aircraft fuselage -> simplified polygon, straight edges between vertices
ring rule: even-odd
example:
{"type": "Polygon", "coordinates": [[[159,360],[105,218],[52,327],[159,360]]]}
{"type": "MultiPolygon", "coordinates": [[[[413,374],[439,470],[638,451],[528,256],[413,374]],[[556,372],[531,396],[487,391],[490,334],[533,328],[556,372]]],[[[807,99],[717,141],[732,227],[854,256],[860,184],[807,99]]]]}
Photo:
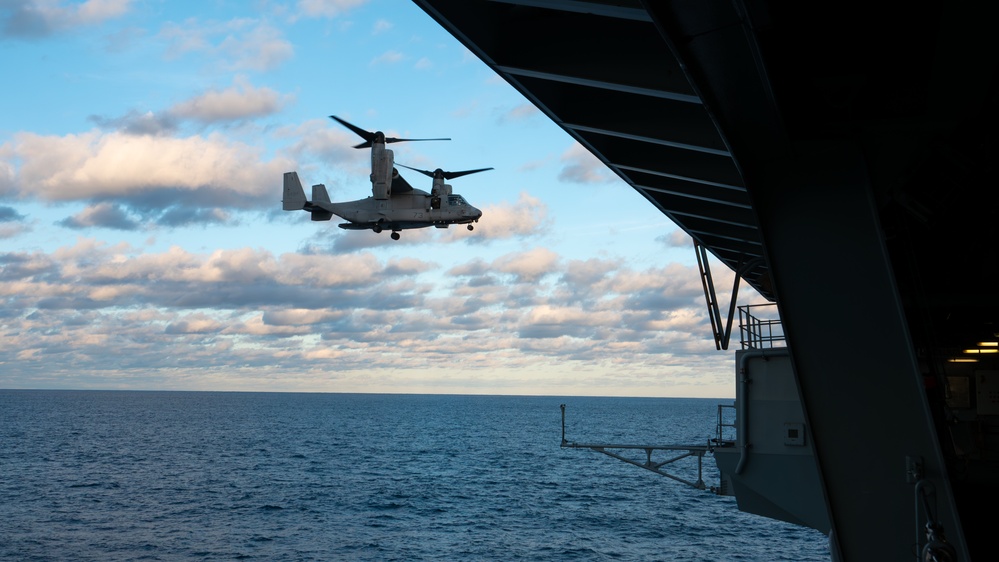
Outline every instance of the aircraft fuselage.
{"type": "Polygon", "coordinates": [[[433,226],[446,227],[450,224],[465,224],[475,222],[482,214],[480,210],[467,203],[461,195],[453,194],[437,197],[415,189],[409,192],[392,196],[386,199],[378,199],[371,197],[353,201],[332,203],[322,203],[316,202],[312,204],[350,222],[339,225],[346,229],[400,230],[433,226]],[[439,205],[434,201],[439,198],[439,205]]]}

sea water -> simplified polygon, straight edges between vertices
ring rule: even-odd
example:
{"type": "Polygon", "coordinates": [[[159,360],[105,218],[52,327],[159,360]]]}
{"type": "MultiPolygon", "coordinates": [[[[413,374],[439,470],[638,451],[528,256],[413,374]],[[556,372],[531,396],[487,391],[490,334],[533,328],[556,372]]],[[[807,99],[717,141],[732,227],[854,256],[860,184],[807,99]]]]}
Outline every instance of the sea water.
{"type": "MultiPolygon", "coordinates": [[[[569,441],[642,444],[705,444],[715,434],[717,405],[732,400],[497,396],[0,390],[0,560],[397,560],[401,561],[614,560],[829,560],[828,542],[819,531],[739,512],[733,497],[718,496],[587,449],[562,448],[561,403],[566,405],[566,437],[569,441]]],[[[697,478],[697,461],[693,456],[668,467],[691,481],[697,478]]],[[[704,457],[702,478],[708,486],[719,484],[711,454],[704,457]]]]}

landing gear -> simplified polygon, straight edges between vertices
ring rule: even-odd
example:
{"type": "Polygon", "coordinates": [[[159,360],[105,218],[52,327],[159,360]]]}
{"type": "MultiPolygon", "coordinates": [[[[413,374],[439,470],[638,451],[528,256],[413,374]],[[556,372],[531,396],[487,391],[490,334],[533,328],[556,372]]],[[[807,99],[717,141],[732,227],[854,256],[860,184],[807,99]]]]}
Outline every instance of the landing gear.
{"type": "Polygon", "coordinates": [[[398,240],[400,239],[400,235],[399,232],[392,232],[391,234],[391,238],[394,240],[398,240]]]}
{"type": "Polygon", "coordinates": [[[374,233],[379,233],[382,231],[382,227],[381,226],[376,224],[376,225],[373,226],[372,229],[374,233]]]}
{"type": "Polygon", "coordinates": [[[468,224],[467,227],[468,230],[470,231],[474,230],[474,228],[472,224],[468,224]]]}

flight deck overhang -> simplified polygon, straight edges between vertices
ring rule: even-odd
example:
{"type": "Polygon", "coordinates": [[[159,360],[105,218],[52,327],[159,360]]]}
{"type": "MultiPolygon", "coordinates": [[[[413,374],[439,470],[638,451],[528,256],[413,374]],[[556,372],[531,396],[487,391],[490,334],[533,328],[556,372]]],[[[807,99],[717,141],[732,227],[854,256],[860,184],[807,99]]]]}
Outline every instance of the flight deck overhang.
{"type": "Polygon", "coordinates": [[[426,1],[415,2],[539,109],[665,215],[768,299],[773,299],[760,233],[740,169],[713,117],[650,13],[640,2],[514,1],[467,2],[462,0],[426,1]]]}

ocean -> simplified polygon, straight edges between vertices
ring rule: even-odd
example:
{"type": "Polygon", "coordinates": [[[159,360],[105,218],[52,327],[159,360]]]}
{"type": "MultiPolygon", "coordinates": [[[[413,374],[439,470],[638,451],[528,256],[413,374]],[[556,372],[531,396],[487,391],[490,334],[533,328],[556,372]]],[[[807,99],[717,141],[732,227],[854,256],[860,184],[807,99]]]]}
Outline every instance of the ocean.
{"type": "MultiPolygon", "coordinates": [[[[628,398],[282,393],[0,390],[0,559],[22,561],[196,560],[375,561],[750,560],[829,561],[827,537],[817,531],[737,511],[735,499],[697,489],[587,449],[561,448],[561,404],[566,404],[566,436],[569,441],[645,444],[702,444],[715,435],[716,406],[732,400],[628,398]]],[[[703,476],[708,487],[719,483],[711,454],[704,457],[703,476]]],[[[678,461],[676,473],[696,480],[696,460],[678,461]]]]}

